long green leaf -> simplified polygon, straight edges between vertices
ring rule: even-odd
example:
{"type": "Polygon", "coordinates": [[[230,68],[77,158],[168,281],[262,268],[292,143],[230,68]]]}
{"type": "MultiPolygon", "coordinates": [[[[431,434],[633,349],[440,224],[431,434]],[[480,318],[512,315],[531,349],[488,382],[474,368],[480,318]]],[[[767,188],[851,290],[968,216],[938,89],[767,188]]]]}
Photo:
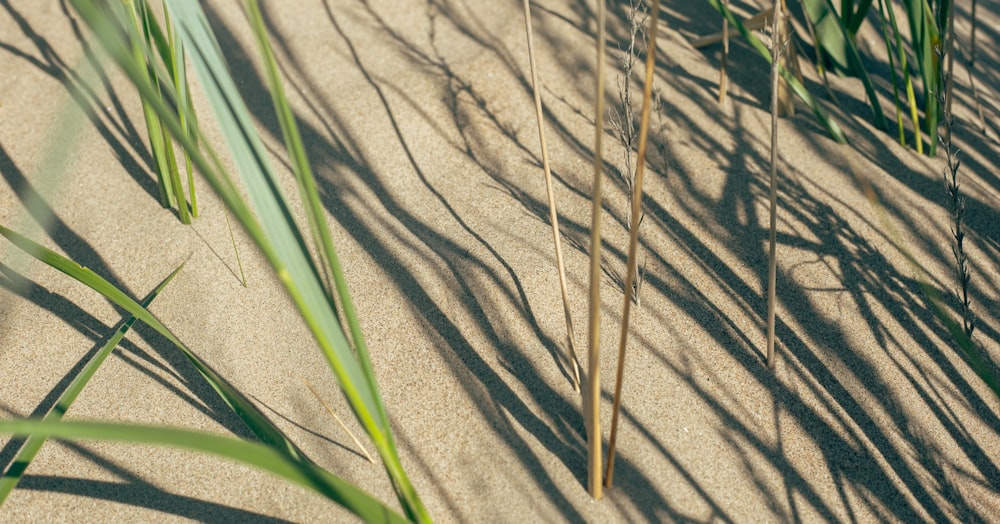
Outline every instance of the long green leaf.
{"type": "MultiPolygon", "coordinates": [[[[136,321],[137,317],[133,315],[128,317],[117,331],[93,357],[69,385],[46,415],[43,420],[48,421],[57,421],[61,419],[100,367],[136,321]]],[[[45,442],[45,438],[33,434],[23,444],[10,466],[0,479],[0,507],[16,487],[25,471],[45,442]]],[[[141,305],[146,308],[164,288],[168,285],[184,266],[183,263],[169,275],[142,301],[141,305]]]]}
{"type": "Polygon", "coordinates": [[[6,237],[16,246],[35,258],[64,273],[101,294],[106,298],[138,318],[168,339],[182,352],[226,403],[262,441],[289,455],[305,460],[298,448],[290,441],[252,404],[232,386],[210,368],[178,339],[174,334],[148,311],[125,293],[92,271],[44,247],[5,227],[0,224],[0,235],[6,237]]]}
{"type": "Polygon", "coordinates": [[[367,522],[405,523],[404,518],[369,495],[351,484],[308,462],[298,460],[278,450],[261,444],[204,432],[157,426],[93,422],[57,422],[32,419],[0,420],[0,432],[20,436],[34,435],[39,437],[72,440],[82,439],[133,443],[172,447],[204,453],[244,463],[269,472],[320,494],[339,503],[367,522]]]}
{"type": "Polygon", "coordinates": [[[907,16],[909,23],[913,49],[918,64],[922,82],[925,107],[925,130],[928,134],[929,155],[933,157],[936,153],[937,141],[937,128],[939,119],[937,98],[940,81],[939,70],[939,62],[936,52],[940,39],[939,33],[932,10],[925,0],[904,0],[907,16]]]}
{"type": "MultiPolygon", "coordinates": [[[[779,72],[784,80],[790,85],[795,93],[804,101],[827,131],[838,143],[847,144],[848,140],[840,128],[827,114],[820,104],[812,96],[796,77],[783,67],[779,66],[779,72]]],[[[728,8],[718,0],[706,0],[732,24],[755,50],[770,64],[772,60],[771,54],[765,45],[751,32],[743,24],[728,8]]]]}
{"type": "Polygon", "coordinates": [[[268,40],[265,26],[256,0],[250,0],[245,2],[253,31],[264,63],[274,105],[291,159],[297,182],[309,219],[310,229],[316,239],[317,250],[324,254],[335,281],[337,296],[340,300],[360,362],[373,395],[378,399],[377,403],[383,423],[388,426],[388,418],[384,410],[372,368],[369,352],[347,284],[346,278],[326,222],[326,213],[320,199],[315,180],[292,110],[285,95],[278,67],[268,40]]]}
{"type": "Polygon", "coordinates": [[[267,153],[227,68],[204,14],[196,2],[180,0],[167,0],[179,34],[189,52],[191,61],[222,130],[222,134],[249,194],[267,238],[274,247],[272,262],[280,278],[297,304],[342,381],[345,391],[359,403],[354,406],[361,419],[380,432],[384,430],[372,415],[378,412],[374,399],[366,385],[367,381],[352,353],[341,330],[304,243],[280,186],[280,180],[267,157],[267,153]]]}
{"type": "MultiPolygon", "coordinates": [[[[395,453],[388,427],[379,413],[385,412],[380,399],[368,386],[375,383],[368,380],[362,367],[356,359],[339,326],[335,308],[321,284],[322,279],[310,256],[280,188],[280,181],[267,159],[267,154],[230,76],[205,16],[195,1],[167,0],[177,35],[184,44],[192,65],[200,80],[238,170],[261,221],[251,211],[211,148],[206,146],[207,158],[185,133],[170,109],[159,97],[144,72],[142,64],[130,53],[120,37],[121,30],[94,0],[71,0],[74,7],[99,38],[107,51],[134,83],[142,96],[156,111],[178,141],[191,156],[192,162],[235,215],[270,262],[309,326],[332,368],[356,416],[383,456],[398,493],[404,494],[409,490],[400,481],[402,470],[395,453]]],[[[402,501],[404,507],[413,518],[425,519],[416,499],[402,501]]],[[[167,92],[167,99],[175,100],[177,95],[167,92]]]]}
{"type": "MultiPolygon", "coordinates": [[[[887,129],[887,124],[872,81],[857,49],[853,34],[845,25],[841,17],[835,16],[835,8],[830,0],[803,0],[802,3],[807,15],[813,22],[815,30],[815,44],[820,46],[841,70],[858,76],[861,80],[874,115],[874,124],[881,129],[887,129]]],[[[870,5],[870,1],[862,3],[870,5]]]]}

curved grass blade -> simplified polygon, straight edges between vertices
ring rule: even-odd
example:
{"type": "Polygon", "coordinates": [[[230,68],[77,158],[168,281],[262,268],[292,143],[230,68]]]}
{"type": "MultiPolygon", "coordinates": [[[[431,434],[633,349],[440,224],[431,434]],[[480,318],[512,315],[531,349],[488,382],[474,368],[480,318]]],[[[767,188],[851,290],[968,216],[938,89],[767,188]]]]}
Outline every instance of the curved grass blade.
{"type": "MultiPolygon", "coordinates": [[[[849,142],[838,125],[830,118],[822,107],[794,75],[781,66],[779,70],[782,77],[792,88],[799,97],[803,100],[834,140],[844,145],[849,142]]],[[[771,54],[763,43],[734,16],[731,11],[718,0],[706,0],[732,24],[755,50],[770,64],[772,60],[771,54]]]]}
{"type": "MultiPolygon", "coordinates": [[[[358,358],[359,363],[375,406],[377,415],[384,431],[384,445],[376,444],[400,500],[410,517],[421,520],[430,520],[429,515],[406,474],[399,459],[386,411],[378,388],[366,342],[347,285],[346,279],[329,230],[326,224],[326,215],[317,190],[315,180],[294,116],[285,94],[278,67],[273,54],[258,3],[254,0],[246,0],[244,4],[264,66],[274,105],[302,199],[306,208],[311,235],[321,259],[319,266],[328,269],[332,274],[336,289],[358,358]]],[[[331,290],[325,288],[330,305],[333,299],[331,290]]]]}
{"type": "Polygon", "coordinates": [[[20,249],[37,259],[64,273],[101,294],[106,298],[138,318],[168,339],[183,353],[224,401],[263,442],[291,456],[303,460],[307,460],[293,443],[286,438],[254,405],[203,362],[168,329],[146,309],[122,291],[92,271],[40,245],[5,227],[0,224],[0,235],[6,237],[20,249]]]}
{"type": "MultiPolygon", "coordinates": [[[[93,376],[136,321],[137,317],[133,315],[128,317],[115,333],[73,380],[42,420],[46,421],[58,421],[65,414],[93,376]]],[[[45,442],[45,438],[32,434],[23,444],[10,466],[0,479],[0,507],[16,487],[25,471],[45,442]]],[[[182,264],[169,275],[142,301],[141,305],[146,308],[181,270],[185,264],[182,264]]]]}
{"type": "Polygon", "coordinates": [[[82,439],[147,444],[185,449],[225,458],[264,470],[311,490],[340,504],[367,522],[405,523],[404,518],[360,489],[311,463],[294,458],[277,449],[262,444],[204,432],[157,426],[95,422],[65,422],[43,421],[36,419],[0,420],[0,432],[20,436],[34,435],[39,437],[66,440],[82,439]]]}

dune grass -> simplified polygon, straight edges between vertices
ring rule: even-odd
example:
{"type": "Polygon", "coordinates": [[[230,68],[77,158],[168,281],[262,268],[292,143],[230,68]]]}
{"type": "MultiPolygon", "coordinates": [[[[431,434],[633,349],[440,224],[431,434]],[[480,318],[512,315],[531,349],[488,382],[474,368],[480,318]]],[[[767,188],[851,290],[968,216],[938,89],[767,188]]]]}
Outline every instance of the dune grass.
{"type": "Polygon", "coordinates": [[[783,1],[775,1],[771,30],[771,55],[776,58],[771,64],[770,90],[771,100],[770,170],[769,185],[769,244],[767,298],[767,317],[766,366],[773,371],[775,367],[775,337],[777,245],[776,236],[777,204],[778,138],[779,95],[780,74],[779,67],[781,54],[785,52],[787,43],[783,39],[784,33],[780,28],[784,22],[782,9],[783,1]]]}
{"type": "MultiPolygon", "coordinates": [[[[148,113],[154,113],[159,125],[173,136],[271,264],[325,356],[354,413],[375,446],[407,518],[425,523],[431,519],[401,464],[361,330],[336,253],[292,113],[285,98],[256,1],[249,0],[243,4],[257,41],[300,191],[311,218],[306,234],[295,221],[263,143],[235,86],[200,4],[191,0],[166,0],[174,33],[190,54],[191,65],[197,74],[249,199],[245,201],[239,185],[222,166],[218,154],[200,135],[198,128],[186,128],[174,108],[191,108],[178,102],[181,96],[170,84],[153,81],[147,66],[156,52],[142,39],[129,38],[130,6],[93,0],[74,0],[70,3],[139,92],[148,113]],[[349,343],[341,327],[336,305],[339,301],[353,343],[349,343]],[[320,260],[314,259],[304,240],[310,236],[320,246],[320,260]],[[333,276],[335,292],[323,284],[326,271],[333,276]]],[[[315,465],[250,402],[211,369],[142,306],[96,274],[4,227],[0,232],[21,249],[97,291],[164,335],[181,351],[262,443],[243,442],[230,438],[194,434],[165,427],[133,427],[102,423],[63,424],[37,421],[6,421],[0,431],[64,438],[101,438],[180,446],[192,450],[220,454],[251,463],[314,489],[365,518],[397,519],[387,507],[315,465]]]]}
{"type": "MultiPolygon", "coordinates": [[[[175,38],[173,27],[169,22],[169,11],[165,10],[167,21],[165,31],[145,0],[129,0],[123,4],[127,11],[122,18],[129,37],[134,58],[139,63],[144,64],[152,86],[163,102],[177,104],[176,114],[182,130],[190,137],[194,137],[193,129],[197,124],[186,74],[185,53],[183,42],[175,38]],[[176,96],[165,100],[161,86],[171,86],[176,96]]],[[[186,150],[183,155],[189,193],[185,194],[171,134],[149,102],[143,99],[142,104],[153,163],[158,180],[158,186],[161,205],[166,208],[175,208],[182,223],[189,224],[198,214],[192,164],[186,150]]]]}
{"type": "MultiPolygon", "coordinates": [[[[250,464],[330,498],[366,520],[430,521],[429,515],[402,466],[363,335],[293,112],[289,106],[257,1],[247,0],[244,6],[262,62],[301,200],[306,210],[306,227],[296,223],[276,172],[232,80],[204,14],[194,0],[166,0],[167,28],[157,30],[142,1],[115,7],[93,0],[70,0],[118,66],[124,70],[141,94],[152,146],[169,175],[160,179],[164,191],[183,196],[172,140],[184,151],[191,190],[191,172],[196,166],[268,260],[314,336],[355,415],[379,455],[405,516],[315,464],[246,398],[211,369],[145,308],[181,268],[174,272],[141,304],[93,272],[0,225],[0,234],[26,252],[102,294],[131,315],[43,419],[0,420],[0,432],[29,437],[11,468],[0,480],[0,505],[17,484],[18,479],[46,438],[95,439],[179,447],[250,464]],[[161,426],[59,421],[81,390],[136,320],[145,322],[173,342],[261,442],[254,442],[161,426]],[[217,151],[208,144],[195,124],[189,93],[177,82],[185,68],[182,50],[166,56],[159,46],[191,51],[191,66],[198,74],[228,147],[238,166],[239,181],[223,168],[217,151]],[[157,58],[176,70],[166,77],[158,75],[157,58]]],[[[597,500],[612,486],[630,314],[638,277],[637,250],[653,84],[659,0],[652,1],[635,175],[630,184],[629,240],[611,424],[606,469],[603,465],[600,377],[602,162],[605,111],[606,3],[597,2],[597,57],[588,324],[588,371],[583,375],[575,347],[558,222],[532,36],[531,4],[523,1],[536,117],[565,318],[574,386],[582,389],[587,441],[587,490],[597,500]]],[[[958,162],[952,153],[949,106],[939,102],[945,112],[947,167],[945,174],[954,220],[953,229],[962,323],[952,320],[934,289],[921,281],[934,311],[953,335],[973,368],[1000,397],[996,373],[973,345],[973,319],[968,289],[970,278],[963,242],[964,201],[959,193],[958,162]]],[[[782,2],[778,1],[773,15],[772,46],[761,53],[771,62],[771,124],[769,258],[767,297],[767,367],[775,367],[776,245],[779,80],[796,81],[780,62],[787,41],[781,40],[782,2]]],[[[844,136],[807,92],[792,85],[837,140],[844,136]]],[[[890,23],[882,25],[887,47],[896,43],[905,73],[905,56],[890,6],[890,23]]],[[[728,4],[710,0],[757,50],[760,42],[729,13],[728,4]]],[[[860,23],[861,6],[839,21],[842,32],[860,23]]],[[[907,96],[921,147],[912,88],[907,78],[907,96]]],[[[725,96],[725,58],[720,73],[720,102],[725,96]]],[[[351,434],[357,446],[373,462],[364,445],[351,434]]],[[[870,190],[865,189],[877,209],[885,213],[870,190]]],[[[897,122],[902,130],[900,107],[897,101],[897,122]]],[[[191,217],[197,212],[191,192],[191,217]]],[[[322,395],[307,384],[323,405],[322,395]]]]}

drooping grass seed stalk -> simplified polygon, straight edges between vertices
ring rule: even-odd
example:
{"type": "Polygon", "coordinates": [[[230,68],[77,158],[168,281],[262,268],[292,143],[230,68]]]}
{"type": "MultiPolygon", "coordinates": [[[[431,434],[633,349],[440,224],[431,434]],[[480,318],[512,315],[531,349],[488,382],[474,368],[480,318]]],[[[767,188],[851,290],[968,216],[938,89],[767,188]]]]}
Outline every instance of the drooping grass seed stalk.
{"type": "Polygon", "coordinates": [[[606,40],[606,8],[604,0],[597,0],[597,29],[596,42],[597,56],[596,81],[594,161],[594,175],[592,188],[592,214],[590,248],[588,324],[588,373],[583,400],[584,418],[587,431],[588,463],[588,491],[594,499],[602,499],[602,438],[600,414],[600,340],[601,302],[600,298],[601,270],[601,231],[602,199],[601,188],[603,172],[602,157],[605,114],[606,40]]]}
{"type": "Polygon", "coordinates": [[[637,251],[640,220],[642,213],[642,192],[645,167],[649,125],[652,103],[652,85],[654,80],[656,39],[659,15],[659,0],[652,0],[650,19],[650,27],[647,32],[648,36],[644,91],[640,122],[638,152],[634,185],[634,192],[631,198],[630,236],[626,266],[625,291],[619,340],[617,368],[607,466],[604,483],[606,487],[611,488],[613,478],[618,420],[620,408],[622,385],[624,373],[625,355],[628,339],[630,315],[634,289],[637,277],[637,251]]]}
{"type": "Polygon", "coordinates": [[[776,223],[777,201],[778,122],[779,100],[779,57],[783,52],[785,43],[782,39],[783,35],[780,29],[782,22],[782,1],[776,1],[772,24],[772,32],[771,53],[773,58],[771,66],[771,134],[770,157],[770,193],[769,206],[770,210],[768,288],[767,307],[767,367],[773,370],[775,366],[774,348],[775,344],[776,272],[776,223]]]}
{"type": "Polygon", "coordinates": [[[567,332],[567,340],[569,348],[568,362],[572,372],[573,387],[576,392],[580,392],[580,364],[576,349],[575,337],[567,288],[567,282],[561,245],[561,235],[558,223],[558,217],[544,128],[544,116],[534,50],[532,22],[530,8],[530,0],[524,0],[524,12],[530,70],[537,124],[538,128],[542,161],[548,202],[550,219],[554,241],[556,261],[567,332]]]}

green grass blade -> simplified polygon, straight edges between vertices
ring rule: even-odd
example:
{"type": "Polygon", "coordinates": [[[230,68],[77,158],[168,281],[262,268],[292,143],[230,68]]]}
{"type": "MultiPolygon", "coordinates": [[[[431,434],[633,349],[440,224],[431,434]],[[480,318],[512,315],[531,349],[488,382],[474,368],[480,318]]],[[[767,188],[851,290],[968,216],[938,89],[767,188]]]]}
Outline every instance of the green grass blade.
{"type": "Polygon", "coordinates": [[[907,57],[893,7],[893,1],[885,2],[886,11],[888,12],[891,27],[894,33],[897,55],[900,60],[900,66],[903,72],[908,105],[910,109],[910,115],[914,128],[914,134],[916,149],[919,154],[923,154],[923,138],[921,132],[920,120],[918,112],[910,69],[907,62],[907,57]]]}
{"type": "Polygon", "coordinates": [[[225,458],[264,470],[318,493],[340,504],[367,522],[406,523],[404,518],[355,486],[308,462],[298,460],[273,448],[261,444],[204,432],[157,426],[94,422],[64,422],[42,421],[35,419],[16,419],[12,420],[0,420],[0,432],[20,436],[34,435],[40,437],[67,440],[83,439],[153,445],[185,449],[225,458]]]}
{"type": "MultiPolygon", "coordinates": [[[[174,51],[172,55],[171,68],[171,74],[174,81],[174,88],[177,94],[178,110],[178,115],[180,126],[189,136],[194,137],[193,129],[197,124],[196,115],[194,111],[186,70],[183,42],[175,38],[172,24],[169,17],[169,13],[164,3],[164,9],[166,18],[167,34],[168,43],[174,51]]],[[[194,180],[193,166],[189,155],[186,150],[182,148],[187,179],[192,218],[198,218],[198,208],[194,180]]]]}
{"type": "Polygon", "coordinates": [[[219,126],[262,225],[265,237],[273,248],[270,253],[266,252],[280,279],[296,304],[332,366],[359,419],[374,439],[384,439],[385,430],[377,414],[376,401],[367,385],[368,381],[349,346],[300,233],[295,223],[280,184],[280,180],[267,158],[267,153],[233,81],[203,12],[197,3],[181,0],[167,0],[175,25],[189,52],[189,57],[217,119],[219,126]]]}
{"type": "MultiPolygon", "coordinates": [[[[144,98],[142,104],[143,113],[146,124],[150,150],[157,177],[161,205],[168,208],[174,205],[176,200],[169,177],[170,169],[167,162],[162,126],[156,112],[144,98]]],[[[144,4],[140,1],[136,3],[128,2],[126,6],[129,11],[125,17],[127,21],[126,27],[131,43],[131,52],[135,61],[141,63],[153,86],[157,86],[158,78],[152,64],[147,65],[146,59],[144,19],[144,4]]]]}
{"type": "Polygon", "coordinates": [[[872,81],[857,49],[853,34],[845,25],[843,20],[839,17],[830,15],[836,12],[831,0],[803,0],[802,4],[807,14],[814,23],[816,44],[822,47],[827,55],[832,58],[841,69],[857,75],[861,80],[874,115],[874,122],[877,127],[883,130],[887,129],[887,124],[872,81]]]}
{"type": "Polygon", "coordinates": [[[851,35],[856,35],[864,21],[872,5],[873,1],[871,0],[863,0],[859,3],[857,8],[853,10],[853,15],[849,17],[849,19],[845,20],[845,26],[851,35]]]}
{"type": "Polygon", "coordinates": [[[138,318],[168,339],[183,353],[226,403],[262,441],[291,456],[302,457],[301,453],[254,405],[203,362],[168,329],[147,310],[122,291],[97,274],[9,229],[0,224],[0,235],[4,236],[20,249],[37,259],[64,273],[101,294],[106,298],[138,318]]]}
{"type": "Polygon", "coordinates": [[[886,15],[883,0],[879,0],[880,25],[889,61],[893,90],[893,97],[900,145],[906,146],[905,129],[901,104],[898,74],[896,70],[896,54],[892,44],[889,32],[889,26],[886,15]]]}
{"type": "MultiPolygon", "coordinates": [[[[368,348],[347,285],[346,279],[327,225],[325,212],[318,193],[314,176],[292,111],[285,95],[278,67],[268,40],[265,27],[256,1],[247,1],[245,4],[264,64],[275,108],[303,200],[306,207],[310,228],[316,241],[316,249],[322,253],[333,274],[337,293],[361,364],[373,396],[379,399],[378,404],[380,408],[382,404],[372,368],[368,348]]],[[[383,409],[379,411],[384,423],[388,427],[388,419],[383,409]]]]}
{"type": "Polygon", "coordinates": [[[928,154],[932,156],[936,155],[937,140],[938,110],[937,97],[939,84],[938,59],[934,50],[939,44],[939,34],[934,19],[933,12],[925,0],[903,0],[910,27],[912,46],[919,69],[923,86],[923,93],[925,100],[925,108],[924,115],[929,149],[928,154]]]}
{"type": "MultiPolygon", "coordinates": [[[[137,317],[129,316],[115,333],[73,380],[42,420],[49,421],[57,421],[61,419],[100,367],[136,321],[137,317]]],[[[0,507],[17,486],[23,474],[42,446],[46,439],[36,435],[31,435],[23,444],[10,466],[0,479],[0,507]]],[[[144,307],[148,307],[156,297],[173,279],[180,272],[185,264],[181,264],[148,295],[140,304],[144,307]]]]}
{"type": "MultiPolygon", "coordinates": [[[[196,1],[167,0],[176,34],[183,43],[189,60],[200,81],[256,212],[252,212],[210,147],[206,146],[207,159],[184,132],[172,110],[157,95],[141,65],[119,36],[121,32],[112,19],[104,16],[103,4],[90,0],[71,0],[73,6],[101,41],[107,51],[131,79],[142,96],[156,111],[178,141],[190,154],[193,163],[242,224],[274,268],[331,366],[355,415],[385,459],[385,450],[393,448],[388,426],[383,423],[381,400],[372,393],[364,372],[340,328],[335,307],[321,284],[322,279],[307,249],[280,187],[281,181],[267,159],[267,153],[232,80],[206,18],[196,1]]],[[[403,472],[397,459],[384,461],[396,488],[405,492],[407,488],[396,481],[403,472]]],[[[409,515],[418,517],[420,512],[404,503],[409,515]]]]}
{"type": "MultiPolygon", "coordinates": [[[[273,103],[300,194],[306,208],[308,223],[314,244],[321,260],[318,266],[325,269],[330,267],[338,259],[335,248],[326,225],[326,217],[316,188],[315,179],[292,111],[288,104],[278,68],[267,34],[258,3],[245,1],[244,5],[264,68],[273,103]]],[[[359,353],[367,361],[367,350],[362,336],[352,331],[352,337],[356,346],[360,345],[359,353]]],[[[353,303],[344,314],[348,319],[355,318],[353,303]]],[[[334,290],[326,288],[332,299],[334,290]]],[[[342,299],[345,294],[349,301],[349,293],[340,293],[342,299]]]]}
{"type": "MultiPolygon", "coordinates": [[[[372,367],[368,349],[337,253],[326,220],[325,210],[320,200],[313,173],[293,113],[286,97],[278,66],[271,48],[257,0],[249,0],[244,3],[264,66],[274,105],[294,171],[297,184],[307,213],[309,228],[321,260],[320,267],[328,268],[332,274],[337,293],[354,345],[367,387],[375,403],[376,413],[384,429],[384,444],[376,443],[388,473],[391,477],[398,496],[409,517],[415,520],[429,521],[430,517],[405,472],[399,459],[389,422],[372,367]]],[[[327,290],[332,305],[332,297],[327,290]]]]}
{"type": "MultiPolygon", "coordinates": [[[[803,100],[834,140],[844,145],[849,142],[838,125],[830,118],[822,107],[794,75],[781,66],[779,70],[782,77],[792,88],[795,93],[803,100]]],[[[770,64],[772,59],[771,54],[763,43],[750,31],[746,28],[740,20],[733,15],[731,11],[718,0],[706,0],[735,27],[751,46],[755,50],[770,64]]]]}

